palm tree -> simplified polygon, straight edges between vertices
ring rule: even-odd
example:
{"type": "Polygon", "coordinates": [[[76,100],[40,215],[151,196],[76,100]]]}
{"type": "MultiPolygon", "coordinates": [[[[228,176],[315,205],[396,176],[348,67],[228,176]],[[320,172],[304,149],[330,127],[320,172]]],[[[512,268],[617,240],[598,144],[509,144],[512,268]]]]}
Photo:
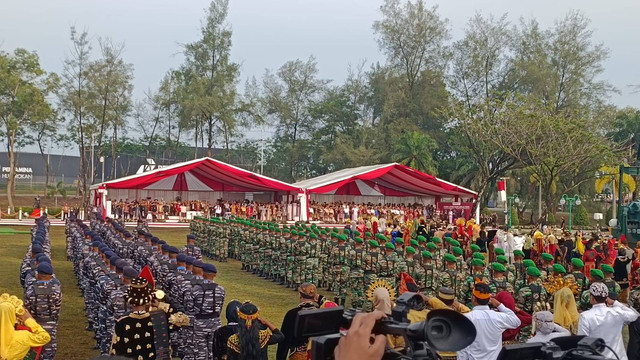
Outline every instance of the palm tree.
{"type": "MultiPolygon", "coordinates": [[[[598,171],[598,176],[595,181],[595,190],[599,193],[603,193],[606,186],[610,187],[613,197],[613,205],[612,214],[615,219],[616,215],[616,197],[618,193],[619,179],[619,170],[617,167],[607,166],[603,166],[598,171]]],[[[622,190],[624,194],[632,194],[636,188],[636,183],[634,179],[631,175],[624,173],[623,178],[622,190]]]]}
{"type": "Polygon", "coordinates": [[[63,181],[59,181],[55,186],[49,185],[47,187],[48,191],[47,192],[47,196],[56,198],[55,199],[55,206],[57,206],[57,200],[58,196],[56,195],[61,195],[62,197],[66,199],[67,192],[66,191],[65,185],[63,181]]]}
{"type": "Polygon", "coordinates": [[[436,167],[433,158],[433,152],[437,147],[437,143],[429,135],[421,133],[417,131],[413,131],[404,134],[399,143],[396,143],[394,150],[394,157],[395,161],[420,171],[432,174],[436,174],[436,167]]]}

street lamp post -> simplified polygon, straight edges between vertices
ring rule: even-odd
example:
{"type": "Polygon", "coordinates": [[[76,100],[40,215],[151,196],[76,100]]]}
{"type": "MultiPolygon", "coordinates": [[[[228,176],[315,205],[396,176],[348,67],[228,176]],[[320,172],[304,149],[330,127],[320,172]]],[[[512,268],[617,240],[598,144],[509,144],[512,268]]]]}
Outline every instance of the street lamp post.
{"type": "Polygon", "coordinates": [[[507,213],[508,219],[508,225],[507,230],[511,229],[512,221],[512,209],[513,203],[517,204],[520,202],[519,198],[517,194],[513,194],[515,195],[509,196],[507,197],[508,207],[508,215],[507,213]]]}
{"type": "Polygon", "coordinates": [[[563,194],[559,202],[563,207],[567,202],[569,206],[569,222],[568,227],[570,233],[572,230],[572,209],[574,202],[576,206],[582,205],[581,204],[581,200],[579,196],[580,195],[574,195],[574,197],[570,197],[565,194],[563,194]]]}

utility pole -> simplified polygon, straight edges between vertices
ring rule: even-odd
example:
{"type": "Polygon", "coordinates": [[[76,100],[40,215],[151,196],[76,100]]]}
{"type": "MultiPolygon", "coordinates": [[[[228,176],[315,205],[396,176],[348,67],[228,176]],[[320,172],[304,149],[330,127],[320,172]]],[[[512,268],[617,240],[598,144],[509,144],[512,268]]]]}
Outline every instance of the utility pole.
{"type": "Polygon", "coordinates": [[[91,141],[91,184],[95,183],[94,182],[94,148],[95,134],[92,134],[91,141]]]}

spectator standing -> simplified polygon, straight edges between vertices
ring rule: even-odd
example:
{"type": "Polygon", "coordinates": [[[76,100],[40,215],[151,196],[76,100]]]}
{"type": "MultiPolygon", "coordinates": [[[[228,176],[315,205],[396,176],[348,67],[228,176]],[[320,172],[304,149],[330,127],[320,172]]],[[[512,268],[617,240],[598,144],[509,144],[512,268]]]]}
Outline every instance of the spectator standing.
{"type": "Polygon", "coordinates": [[[307,355],[307,349],[308,339],[296,338],[294,332],[296,318],[299,311],[304,310],[317,309],[318,305],[315,301],[317,294],[316,286],[310,283],[304,283],[298,288],[300,304],[287,312],[283,320],[281,331],[284,336],[284,340],[279,343],[276,356],[276,360],[285,360],[289,359],[293,360],[306,359],[307,355]]]}
{"type": "Polygon", "coordinates": [[[496,359],[502,348],[502,332],[509,329],[514,329],[521,325],[521,322],[517,315],[496,299],[491,297],[491,291],[488,285],[483,283],[476,284],[472,293],[472,301],[473,307],[472,311],[464,315],[474,324],[476,331],[476,339],[472,344],[457,353],[459,360],[466,360],[468,359],[479,360],[483,359],[490,360],[496,359]],[[497,312],[490,309],[489,305],[497,309],[497,312]]]}

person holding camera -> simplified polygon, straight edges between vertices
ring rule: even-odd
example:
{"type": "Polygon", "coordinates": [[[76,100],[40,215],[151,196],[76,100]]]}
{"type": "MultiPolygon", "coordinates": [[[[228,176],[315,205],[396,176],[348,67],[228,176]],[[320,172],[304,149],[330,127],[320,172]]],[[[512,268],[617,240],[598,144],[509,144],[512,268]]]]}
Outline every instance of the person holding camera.
{"type": "Polygon", "coordinates": [[[502,332],[509,329],[514,329],[520,326],[521,322],[514,312],[501,303],[491,295],[491,291],[489,285],[482,283],[476,283],[472,293],[472,301],[473,307],[472,311],[464,315],[474,324],[477,333],[475,341],[471,345],[457,352],[458,360],[463,360],[472,359],[476,360],[485,359],[496,359],[502,348],[502,332]],[[489,305],[496,309],[497,311],[492,310],[489,305]]]}
{"type": "Polygon", "coordinates": [[[584,335],[596,338],[602,338],[610,349],[608,348],[603,351],[603,355],[608,358],[616,357],[621,360],[626,360],[627,356],[622,337],[622,330],[625,325],[634,321],[639,317],[638,312],[609,297],[609,288],[603,282],[596,282],[591,284],[589,288],[590,300],[592,307],[590,310],[585,311],[580,315],[578,327],[578,335],[584,335]]]}

